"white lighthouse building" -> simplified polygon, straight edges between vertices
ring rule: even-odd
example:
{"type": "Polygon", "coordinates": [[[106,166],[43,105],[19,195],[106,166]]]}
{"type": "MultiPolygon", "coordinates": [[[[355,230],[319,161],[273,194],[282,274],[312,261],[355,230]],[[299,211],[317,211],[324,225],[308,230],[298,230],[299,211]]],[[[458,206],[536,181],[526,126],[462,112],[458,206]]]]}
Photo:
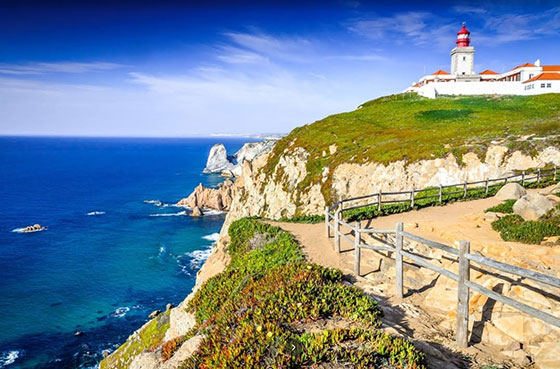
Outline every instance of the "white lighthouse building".
{"type": "Polygon", "coordinates": [[[534,64],[526,63],[518,66],[504,73],[498,73],[488,70],[478,73],[474,73],[474,48],[470,42],[470,33],[466,28],[464,22],[461,29],[457,34],[456,47],[451,50],[451,60],[450,73],[443,70],[439,70],[429,75],[423,77],[406,90],[406,92],[416,92],[422,96],[434,98],[440,95],[531,95],[549,93],[560,93],[560,65],[542,65],[538,59],[534,64]]]}

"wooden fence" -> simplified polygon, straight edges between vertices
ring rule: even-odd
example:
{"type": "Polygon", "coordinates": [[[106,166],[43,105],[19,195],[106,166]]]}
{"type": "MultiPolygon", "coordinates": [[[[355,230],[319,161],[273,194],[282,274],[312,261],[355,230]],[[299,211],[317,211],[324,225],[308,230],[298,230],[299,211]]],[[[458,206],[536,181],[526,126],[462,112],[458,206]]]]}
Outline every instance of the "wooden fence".
{"type": "MultiPolygon", "coordinates": [[[[403,258],[405,257],[415,265],[427,268],[453,280],[458,283],[456,334],[457,345],[462,348],[467,347],[468,343],[469,294],[471,290],[515,308],[556,327],[560,328],[560,318],[511,298],[500,294],[483,286],[470,281],[471,263],[530,280],[560,289],[560,279],[555,277],[504,263],[476,254],[470,254],[470,242],[461,240],[459,249],[406,232],[403,228],[403,223],[397,223],[396,229],[374,229],[362,228],[359,222],[353,225],[346,222],[341,218],[342,211],[373,205],[369,203],[344,209],[343,204],[355,200],[361,200],[376,196],[380,204],[390,202],[410,202],[414,204],[414,196],[415,190],[408,192],[397,192],[377,194],[339,201],[335,206],[326,208],[325,216],[326,232],[330,238],[330,229],[334,229],[334,247],[339,253],[341,238],[354,245],[355,267],[355,274],[360,276],[361,254],[362,250],[386,251],[395,259],[395,295],[398,299],[403,297],[403,258]],[[404,247],[406,239],[443,251],[450,259],[459,262],[458,274],[429,262],[429,258],[404,247]],[[383,195],[401,195],[412,194],[408,200],[383,201],[383,195]],[[366,244],[362,236],[369,233],[379,244],[366,244]],[[382,239],[383,235],[391,235],[393,240],[382,239]],[[341,227],[346,227],[347,233],[341,232],[341,227]]],[[[525,172],[518,175],[496,179],[469,183],[465,182],[463,189],[464,197],[469,190],[468,186],[482,182],[487,190],[492,182],[507,182],[517,178],[523,185],[529,181],[540,181],[548,175],[556,182],[557,172],[556,168],[545,170],[537,170],[535,177],[527,177],[525,172]]],[[[442,193],[440,189],[444,186],[439,186],[440,190],[438,195],[441,203],[442,193]]],[[[477,267],[478,271],[487,272],[477,267]]]]}

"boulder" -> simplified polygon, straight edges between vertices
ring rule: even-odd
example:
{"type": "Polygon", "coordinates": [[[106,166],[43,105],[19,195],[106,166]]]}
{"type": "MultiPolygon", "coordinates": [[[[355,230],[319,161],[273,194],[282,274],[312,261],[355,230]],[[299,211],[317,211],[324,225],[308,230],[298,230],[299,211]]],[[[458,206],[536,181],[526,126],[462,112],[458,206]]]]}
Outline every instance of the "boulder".
{"type": "Polygon", "coordinates": [[[493,222],[499,219],[500,218],[497,213],[493,212],[486,212],[484,216],[484,220],[487,222],[493,222]]]}
{"type": "Polygon", "coordinates": [[[220,173],[225,170],[232,170],[235,165],[229,160],[225,146],[222,144],[215,144],[211,149],[208,157],[206,166],[203,171],[203,173],[220,173]]]}
{"type": "Polygon", "coordinates": [[[194,207],[192,210],[191,215],[193,217],[199,217],[203,215],[203,214],[202,210],[198,207],[194,207]]]}
{"type": "Polygon", "coordinates": [[[513,207],[514,213],[521,216],[525,220],[536,220],[554,207],[552,202],[544,196],[540,194],[533,193],[525,195],[516,201],[513,207]]]}
{"type": "Polygon", "coordinates": [[[494,197],[500,200],[516,200],[527,194],[525,188],[520,185],[516,183],[508,183],[499,190],[494,197]]]}

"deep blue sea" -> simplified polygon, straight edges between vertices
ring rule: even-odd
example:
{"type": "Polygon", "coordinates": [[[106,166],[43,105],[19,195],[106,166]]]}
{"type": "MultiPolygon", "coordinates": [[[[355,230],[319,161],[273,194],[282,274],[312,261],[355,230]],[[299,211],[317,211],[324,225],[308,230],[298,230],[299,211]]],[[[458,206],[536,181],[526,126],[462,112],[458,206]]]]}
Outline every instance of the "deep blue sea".
{"type": "Polygon", "coordinates": [[[164,310],[167,303],[178,304],[191,291],[195,276],[224,220],[224,214],[206,215],[200,218],[185,216],[185,209],[167,205],[187,196],[197,184],[215,185],[222,180],[218,175],[201,175],[211,146],[218,141],[225,144],[229,152],[236,150],[248,139],[203,138],[199,139],[42,138],[0,137],[0,368],[68,368],[93,367],[100,361],[103,349],[114,349],[147,320],[147,314],[156,309],[164,310]],[[33,233],[19,233],[14,230],[36,223],[47,226],[49,230],[33,233]],[[144,200],[160,200],[162,207],[144,200]],[[76,331],[84,333],[75,337],[76,331]]]}

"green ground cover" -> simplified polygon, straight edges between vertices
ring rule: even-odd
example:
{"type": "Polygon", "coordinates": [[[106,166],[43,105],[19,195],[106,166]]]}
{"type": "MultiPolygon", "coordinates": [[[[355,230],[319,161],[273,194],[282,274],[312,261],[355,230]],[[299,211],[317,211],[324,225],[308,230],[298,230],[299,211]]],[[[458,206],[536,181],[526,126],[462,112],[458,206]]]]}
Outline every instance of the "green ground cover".
{"type": "Polygon", "coordinates": [[[506,213],[509,214],[493,222],[492,227],[495,231],[499,232],[501,237],[505,241],[512,241],[530,244],[539,244],[547,237],[556,236],[560,235],[560,206],[556,207],[535,221],[526,221],[520,216],[513,213],[513,205],[516,200],[508,200],[485,211],[506,213]]]}
{"type": "MultiPolygon", "coordinates": [[[[551,94],[531,96],[504,96],[442,97],[434,100],[406,94],[380,98],[366,103],[354,111],[330,116],[314,123],[297,128],[277,143],[267,164],[262,170],[271,175],[286,149],[305,148],[310,154],[306,164],[308,173],[296,190],[305,191],[313,184],[320,183],[327,202],[334,203],[340,194],[332,194],[330,179],[321,183],[323,168],[328,167],[331,175],[334,168],[343,163],[363,163],[370,162],[387,163],[398,160],[405,160],[409,163],[424,159],[432,159],[452,153],[460,160],[465,152],[475,152],[482,158],[492,141],[497,141],[511,149],[518,149],[532,155],[547,145],[560,143],[560,94],[551,94]],[[337,144],[337,152],[331,155],[328,148],[333,144],[337,144]],[[520,140],[519,136],[534,135],[541,138],[520,140]]],[[[284,173],[277,173],[274,180],[280,183],[284,173]]]]}
{"type": "Polygon", "coordinates": [[[195,313],[197,324],[194,330],[207,334],[197,351],[181,368],[245,367],[293,368],[328,363],[350,364],[358,368],[423,368],[423,356],[409,341],[383,334],[377,330],[382,312],[375,301],[364,294],[360,289],[342,284],[343,274],[338,270],[326,268],[306,262],[293,236],[277,227],[262,223],[255,219],[246,218],[235,222],[229,228],[231,243],[228,248],[232,260],[225,271],[206,281],[189,303],[189,309],[195,313]],[[302,327],[315,321],[335,317],[346,320],[347,326],[310,332],[302,327]]]}

